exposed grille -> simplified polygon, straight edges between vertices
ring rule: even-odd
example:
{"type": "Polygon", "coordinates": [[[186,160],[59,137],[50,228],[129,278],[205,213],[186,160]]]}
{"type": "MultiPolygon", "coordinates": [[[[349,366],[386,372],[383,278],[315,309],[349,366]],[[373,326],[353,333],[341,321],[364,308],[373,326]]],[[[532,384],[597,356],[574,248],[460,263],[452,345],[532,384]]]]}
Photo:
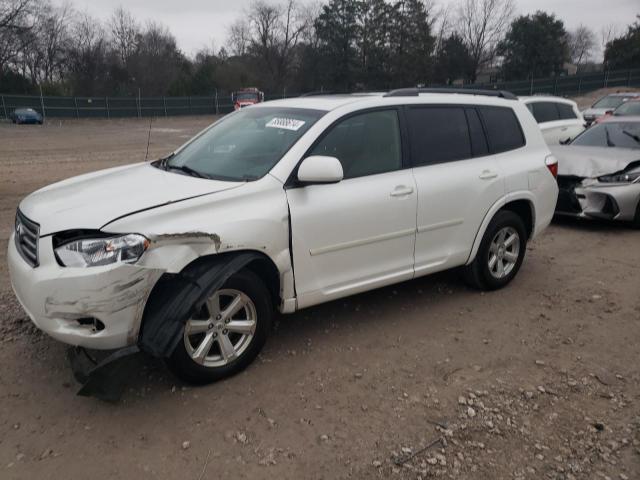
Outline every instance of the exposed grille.
{"type": "Polygon", "coordinates": [[[15,238],[16,246],[18,251],[26,262],[33,267],[39,266],[38,255],[39,225],[27,218],[18,210],[16,214],[15,223],[15,238]]]}

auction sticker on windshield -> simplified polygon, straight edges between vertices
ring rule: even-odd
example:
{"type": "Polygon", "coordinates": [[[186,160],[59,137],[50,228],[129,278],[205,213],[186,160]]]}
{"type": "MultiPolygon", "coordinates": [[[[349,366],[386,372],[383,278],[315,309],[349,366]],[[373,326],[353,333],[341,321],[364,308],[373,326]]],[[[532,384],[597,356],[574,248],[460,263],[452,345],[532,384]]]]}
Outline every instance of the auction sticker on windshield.
{"type": "Polygon", "coordinates": [[[295,131],[299,130],[306,122],[301,120],[290,118],[283,118],[275,117],[268,122],[265,126],[269,128],[274,128],[290,130],[295,131]]]}

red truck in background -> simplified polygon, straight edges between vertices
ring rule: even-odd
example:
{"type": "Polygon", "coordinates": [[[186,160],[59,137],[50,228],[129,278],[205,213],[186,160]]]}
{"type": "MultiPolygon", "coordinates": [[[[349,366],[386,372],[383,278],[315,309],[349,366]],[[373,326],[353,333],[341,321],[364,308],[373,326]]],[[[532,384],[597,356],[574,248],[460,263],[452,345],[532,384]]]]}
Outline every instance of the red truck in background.
{"type": "Polygon", "coordinates": [[[247,106],[262,102],[264,101],[264,93],[256,88],[253,87],[241,89],[232,93],[232,101],[234,105],[234,110],[238,110],[247,106]]]}

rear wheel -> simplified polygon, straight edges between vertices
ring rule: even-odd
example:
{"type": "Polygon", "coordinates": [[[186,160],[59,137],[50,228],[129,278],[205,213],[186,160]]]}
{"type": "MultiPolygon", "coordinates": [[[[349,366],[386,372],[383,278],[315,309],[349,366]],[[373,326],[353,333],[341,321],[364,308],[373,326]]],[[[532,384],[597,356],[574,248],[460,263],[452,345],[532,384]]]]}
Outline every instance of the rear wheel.
{"type": "Polygon", "coordinates": [[[526,230],[522,219],[512,211],[504,210],[497,213],[490,223],[484,235],[474,261],[464,269],[464,278],[469,285],[475,288],[485,290],[494,290],[506,286],[516,275],[524,258],[526,247],[526,230]]]}
{"type": "Polygon", "coordinates": [[[232,375],[244,369],[255,359],[265,342],[270,329],[273,308],[269,293],[261,279],[254,273],[248,270],[243,270],[230,277],[220,289],[212,294],[202,306],[194,310],[183,329],[183,338],[167,362],[171,370],[184,381],[197,384],[209,383],[232,375]]]}

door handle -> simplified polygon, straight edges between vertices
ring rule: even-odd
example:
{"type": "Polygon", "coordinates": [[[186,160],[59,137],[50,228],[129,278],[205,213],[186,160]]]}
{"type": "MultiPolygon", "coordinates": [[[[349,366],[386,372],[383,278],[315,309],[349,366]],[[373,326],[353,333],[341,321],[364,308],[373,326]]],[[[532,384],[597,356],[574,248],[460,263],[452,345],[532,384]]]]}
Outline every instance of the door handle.
{"type": "Polygon", "coordinates": [[[495,172],[488,170],[484,170],[479,176],[480,179],[486,180],[493,179],[498,177],[498,174],[495,172]]]}
{"type": "Polygon", "coordinates": [[[394,189],[390,194],[391,197],[399,197],[409,195],[413,193],[413,188],[402,185],[394,188],[394,189]]]}

